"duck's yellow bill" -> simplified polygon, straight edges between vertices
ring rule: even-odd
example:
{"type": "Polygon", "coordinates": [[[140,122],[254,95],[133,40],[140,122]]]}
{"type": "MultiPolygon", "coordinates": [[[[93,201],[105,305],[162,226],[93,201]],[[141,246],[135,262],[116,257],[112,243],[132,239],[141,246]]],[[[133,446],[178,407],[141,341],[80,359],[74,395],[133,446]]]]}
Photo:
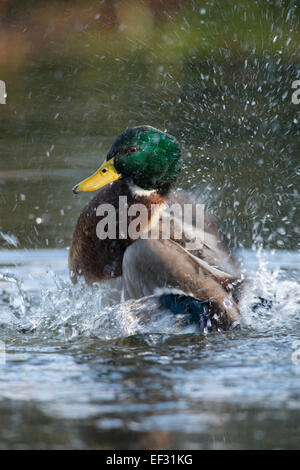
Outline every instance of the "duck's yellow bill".
{"type": "Polygon", "coordinates": [[[105,161],[102,165],[93,175],[79,183],[73,188],[73,192],[76,194],[83,192],[89,192],[97,190],[116,180],[118,180],[122,175],[117,172],[114,166],[114,159],[110,159],[109,161],[105,161]]]}

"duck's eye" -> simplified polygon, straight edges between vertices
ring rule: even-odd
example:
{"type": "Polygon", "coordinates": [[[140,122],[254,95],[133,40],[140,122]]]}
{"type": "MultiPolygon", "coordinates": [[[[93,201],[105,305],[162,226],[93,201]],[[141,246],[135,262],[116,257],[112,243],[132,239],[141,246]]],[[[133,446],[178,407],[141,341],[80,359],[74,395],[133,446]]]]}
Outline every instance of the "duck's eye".
{"type": "Polygon", "coordinates": [[[102,169],[102,173],[106,173],[107,171],[107,169],[102,169]]]}
{"type": "Polygon", "coordinates": [[[138,148],[136,147],[131,147],[130,149],[130,153],[136,153],[138,150],[138,148]]]}

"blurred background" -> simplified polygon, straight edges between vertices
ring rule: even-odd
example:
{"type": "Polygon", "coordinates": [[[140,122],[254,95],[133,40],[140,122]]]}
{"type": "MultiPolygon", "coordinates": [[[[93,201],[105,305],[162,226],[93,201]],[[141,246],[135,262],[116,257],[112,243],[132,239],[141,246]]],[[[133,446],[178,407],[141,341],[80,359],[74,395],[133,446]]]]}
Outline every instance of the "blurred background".
{"type": "Polygon", "coordinates": [[[299,243],[300,105],[292,104],[292,83],[300,78],[300,0],[0,0],[0,79],[6,82],[7,100],[0,107],[0,339],[5,345],[7,365],[0,365],[0,448],[235,449],[298,448],[300,431],[299,304],[299,243]],[[67,267],[67,252],[78,215],[92,194],[73,196],[72,187],[101,165],[114,138],[128,126],[149,124],[174,134],[182,144],[183,168],[176,187],[192,191],[220,220],[234,248],[252,248],[256,251],[241,250],[247,275],[253,285],[243,315],[243,330],[206,335],[173,326],[174,318],[149,309],[151,322],[136,321],[131,305],[119,305],[121,285],[102,285],[98,290],[82,285],[71,287],[67,267]],[[251,301],[259,296],[275,300],[272,310],[250,309],[251,301]],[[264,255],[261,246],[273,249],[264,255]]]}
{"type": "Polygon", "coordinates": [[[299,245],[299,214],[296,210],[299,199],[299,139],[300,105],[291,104],[292,82],[300,77],[300,8],[298,0],[208,0],[66,0],[62,1],[32,0],[0,0],[0,79],[7,83],[7,104],[0,107],[0,248],[40,248],[69,246],[73,229],[80,211],[91,195],[76,197],[71,192],[73,185],[96,169],[103,160],[114,138],[128,126],[149,124],[174,134],[182,143],[184,168],[178,183],[179,187],[196,192],[222,222],[234,246],[296,249],[299,245]]]}

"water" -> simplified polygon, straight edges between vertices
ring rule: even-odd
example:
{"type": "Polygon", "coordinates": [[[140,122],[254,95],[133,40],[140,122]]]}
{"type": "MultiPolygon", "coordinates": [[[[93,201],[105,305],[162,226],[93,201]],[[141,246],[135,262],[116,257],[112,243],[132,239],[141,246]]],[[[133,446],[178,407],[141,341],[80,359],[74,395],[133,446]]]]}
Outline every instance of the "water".
{"type": "MultiPolygon", "coordinates": [[[[300,10],[296,2],[284,0],[203,1],[149,2],[104,2],[89,0],[75,2],[11,1],[1,7],[1,30],[0,79],[6,82],[7,104],[0,106],[0,338],[5,344],[6,364],[0,364],[0,448],[259,448],[300,448],[299,326],[299,248],[299,138],[300,106],[292,103],[292,83],[300,78],[300,10]],[[67,254],[77,217],[91,196],[74,197],[71,188],[101,165],[114,138],[128,126],[150,124],[176,135],[182,147],[182,170],[176,190],[189,190],[219,218],[234,250],[240,248],[247,276],[252,281],[242,306],[242,330],[201,335],[189,324],[159,309],[154,298],[120,305],[120,281],[102,284],[100,290],[70,284],[67,269],[67,254]],[[258,295],[274,300],[272,310],[251,311],[250,306],[258,295]]],[[[4,362],[4,349],[0,342],[0,362],[4,362]]]]}
{"type": "Polygon", "coordinates": [[[205,336],[172,315],[159,309],[152,298],[120,305],[120,281],[108,283],[96,289],[82,285],[72,286],[68,279],[67,250],[3,250],[0,254],[0,338],[6,345],[6,364],[0,365],[0,406],[1,414],[0,447],[5,448],[183,448],[190,449],[299,448],[300,430],[300,363],[297,352],[300,348],[300,313],[299,252],[245,250],[240,253],[244,266],[253,282],[243,303],[242,311],[243,323],[241,331],[212,333],[205,336]],[[272,309],[253,312],[249,306],[260,293],[275,301],[272,309]]]}

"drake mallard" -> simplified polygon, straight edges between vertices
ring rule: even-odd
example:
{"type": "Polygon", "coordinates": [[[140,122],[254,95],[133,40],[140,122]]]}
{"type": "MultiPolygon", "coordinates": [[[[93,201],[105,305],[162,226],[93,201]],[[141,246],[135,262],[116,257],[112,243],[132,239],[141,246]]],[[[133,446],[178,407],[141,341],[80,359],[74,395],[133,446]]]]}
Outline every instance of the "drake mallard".
{"type": "MultiPolygon", "coordinates": [[[[238,324],[240,317],[238,303],[242,279],[239,266],[213,220],[206,215],[204,222],[204,243],[188,248],[192,237],[190,227],[184,225],[180,239],[175,237],[176,218],[171,218],[172,230],[167,238],[163,235],[162,224],[162,215],[169,204],[175,202],[181,206],[192,201],[182,191],[178,192],[172,189],[181,169],[181,151],[177,140],[172,136],[150,126],[140,126],[127,129],[116,138],[108,152],[106,160],[96,172],[73,188],[75,194],[101,189],[85,208],[79,217],[74,233],[69,255],[69,264],[72,282],[76,283],[79,276],[83,276],[88,284],[96,283],[121,276],[125,299],[137,299],[151,295],[158,295],[163,306],[176,313],[199,313],[203,326],[211,325],[217,328],[229,329],[238,324]],[[116,238],[100,239],[97,233],[97,225],[103,218],[96,209],[101,205],[110,203],[119,215],[119,196],[127,196],[127,211],[134,204],[143,204],[147,210],[146,224],[140,224],[137,237],[119,232],[120,226],[119,217],[115,218],[116,238]],[[156,226],[159,235],[155,240],[144,235],[156,226]]],[[[129,217],[127,224],[134,219],[129,217]]]]}

